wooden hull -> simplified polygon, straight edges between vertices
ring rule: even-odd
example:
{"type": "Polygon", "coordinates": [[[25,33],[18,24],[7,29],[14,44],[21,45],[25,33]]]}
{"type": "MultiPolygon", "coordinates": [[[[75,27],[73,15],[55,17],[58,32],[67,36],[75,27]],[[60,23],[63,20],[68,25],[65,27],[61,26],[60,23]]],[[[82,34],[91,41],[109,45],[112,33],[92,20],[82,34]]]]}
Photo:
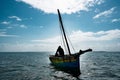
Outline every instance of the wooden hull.
{"type": "Polygon", "coordinates": [[[79,60],[79,56],[73,55],[66,55],[62,57],[61,56],[57,56],[57,57],[53,55],[52,54],[49,58],[52,64],[58,69],[62,70],[71,74],[74,76],[79,76],[80,74],[80,67],[79,60]]]}

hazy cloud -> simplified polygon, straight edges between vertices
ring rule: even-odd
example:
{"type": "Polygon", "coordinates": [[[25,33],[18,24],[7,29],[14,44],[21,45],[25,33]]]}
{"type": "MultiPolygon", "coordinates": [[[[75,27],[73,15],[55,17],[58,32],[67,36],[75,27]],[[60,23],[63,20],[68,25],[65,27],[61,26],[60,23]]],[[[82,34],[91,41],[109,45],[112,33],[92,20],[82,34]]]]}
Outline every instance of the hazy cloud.
{"type": "Polygon", "coordinates": [[[1,21],[1,24],[5,24],[6,25],[11,23],[7,21],[3,21],[2,23],[1,21]]]}
{"type": "Polygon", "coordinates": [[[94,12],[97,13],[100,11],[100,10],[96,8],[94,12]]]}
{"type": "Polygon", "coordinates": [[[37,44],[36,43],[33,44],[33,43],[29,43],[28,45],[27,43],[19,43],[19,42],[14,44],[10,44],[10,43],[7,44],[7,43],[2,43],[2,44],[0,44],[0,51],[3,52],[5,51],[5,52],[14,52],[14,51],[17,52],[19,51],[22,52],[22,51],[25,52],[25,51],[32,51],[32,52],[34,51],[37,52],[37,51],[54,51],[54,49],[53,48],[55,48],[55,47],[51,47],[51,45],[48,45],[48,46],[46,45],[46,46],[44,44],[38,44],[38,43],[37,44]],[[51,48],[49,48],[50,46],[51,48]],[[47,46],[47,47],[46,47],[47,46]]]}
{"type": "Polygon", "coordinates": [[[16,19],[18,21],[22,21],[22,19],[16,16],[9,16],[9,18],[14,19],[16,19]]]}
{"type": "Polygon", "coordinates": [[[100,17],[105,16],[105,17],[111,14],[112,14],[115,9],[115,7],[114,7],[110,9],[97,14],[97,15],[94,16],[93,19],[96,19],[100,17]]]}
{"type": "Polygon", "coordinates": [[[26,26],[22,24],[23,25],[18,25],[22,28],[27,28],[27,26],[26,26]]]}
{"type": "Polygon", "coordinates": [[[90,7],[92,7],[97,4],[98,5],[104,2],[104,0],[15,0],[18,2],[22,1],[23,2],[30,5],[34,8],[38,9],[45,12],[46,13],[52,13],[56,14],[58,12],[55,10],[60,9],[61,13],[64,13],[69,14],[78,12],[82,10],[87,11],[88,11],[90,7]]]}
{"type": "Polygon", "coordinates": [[[17,27],[22,28],[28,29],[27,28],[27,26],[23,24],[11,24],[6,28],[10,29],[15,28],[19,28],[17,27]]]}
{"type": "Polygon", "coordinates": [[[7,34],[7,32],[6,32],[0,32],[0,37],[19,37],[16,35],[7,34]]]}

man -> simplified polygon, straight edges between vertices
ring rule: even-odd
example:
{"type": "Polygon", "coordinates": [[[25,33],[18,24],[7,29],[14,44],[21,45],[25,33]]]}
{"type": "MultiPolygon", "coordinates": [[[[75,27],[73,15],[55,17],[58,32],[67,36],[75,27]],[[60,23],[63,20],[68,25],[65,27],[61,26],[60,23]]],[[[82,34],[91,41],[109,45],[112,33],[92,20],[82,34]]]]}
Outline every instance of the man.
{"type": "Polygon", "coordinates": [[[55,56],[64,56],[64,50],[60,47],[62,46],[59,46],[56,52],[55,56]]]}

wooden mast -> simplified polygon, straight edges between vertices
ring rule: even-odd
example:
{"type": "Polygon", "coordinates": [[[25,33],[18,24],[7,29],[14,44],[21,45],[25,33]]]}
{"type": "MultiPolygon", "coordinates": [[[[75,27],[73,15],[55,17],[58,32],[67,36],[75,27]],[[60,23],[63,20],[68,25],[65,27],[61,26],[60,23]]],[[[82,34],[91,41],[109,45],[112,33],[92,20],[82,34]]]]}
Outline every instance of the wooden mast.
{"type": "Polygon", "coordinates": [[[65,30],[63,26],[62,19],[62,17],[61,17],[59,9],[57,9],[58,13],[59,19],[61,26],[61,27],[63,31],[63,33],[67,47],[69,54],[70,56],[71,54],[71,53],[67,39],[65,32],[65,30]]]}

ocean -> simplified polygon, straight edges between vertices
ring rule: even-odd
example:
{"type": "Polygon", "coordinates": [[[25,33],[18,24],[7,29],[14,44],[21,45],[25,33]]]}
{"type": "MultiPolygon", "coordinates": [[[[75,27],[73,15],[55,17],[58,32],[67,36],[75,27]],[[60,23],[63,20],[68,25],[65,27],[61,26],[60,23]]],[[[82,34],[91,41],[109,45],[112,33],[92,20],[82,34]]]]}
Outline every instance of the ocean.
{"type": "Polygon", "coordinates": [[[98,52],[89,52],[84,54],[80,56],[80,65],[81,73],[82,73],[78,78],[74,77],[70,74],[56,69],[51,65],[50,66],[49,55],[51,54],[55,54],[51,52],[0,52],[0,80],[120,80],[120,52],[104,52],[100,51],[98,52]]]}

